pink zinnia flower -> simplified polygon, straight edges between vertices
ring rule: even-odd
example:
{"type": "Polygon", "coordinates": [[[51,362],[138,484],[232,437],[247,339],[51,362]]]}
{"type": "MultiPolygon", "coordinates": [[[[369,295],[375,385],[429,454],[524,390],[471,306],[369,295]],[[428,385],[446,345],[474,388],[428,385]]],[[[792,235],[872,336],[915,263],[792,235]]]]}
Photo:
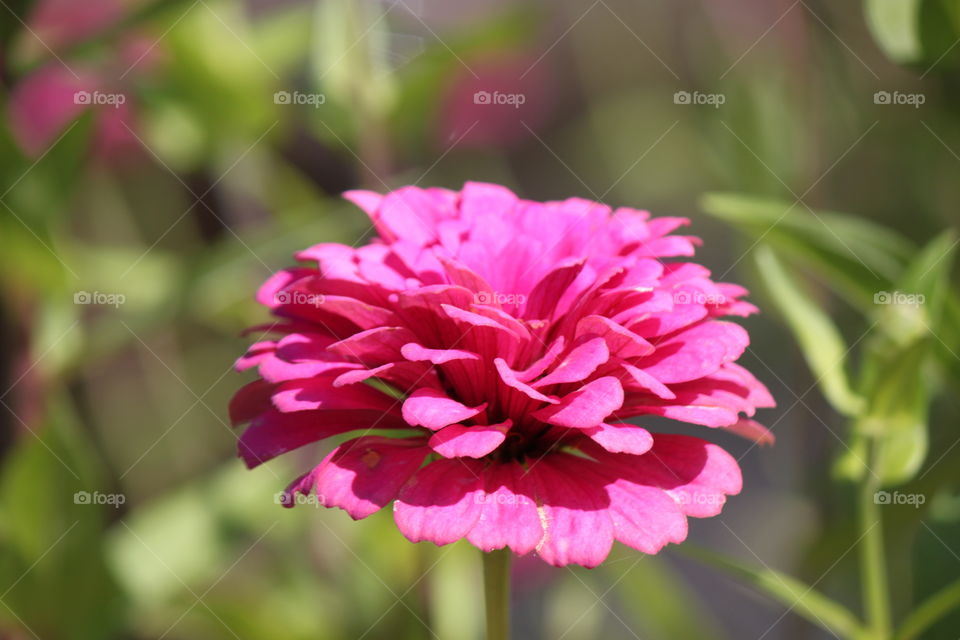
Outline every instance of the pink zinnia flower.
{"type": "Polygon", "coordinates": [[[598,566],[616,540],[649,554],[686,539],[688,518],[719,514],[726,496],[741,491],[741,473],[735,460],[718,446],[690,436],[657,434],[623,420],[655,415],[766,438],[765,429],[740,416],[774,404],[766,388],[736,362],[749,342],[744,328],[716,317],[753,313],[740,286],[712,282],[704,266],[660,259],[693,255],[696,238],[669,234],[688,221],[576,199],[543,203],[522,200],[501,186],[468,183],[461,192],[407,187],[384,195],[356,190],[345,195],[371,216],[380,239],[357,249],[339,244],[318,244],[296,255],[303,264],[272,276],[257,295],[279,320],[256,330],[274,332],[278,338],[255,343],[237,364],[240,371],[257,366],[260,378],[241,389],[230,404],[233,421],[249,424],[238,445],[249,467],[330,436],[359,431],[287,488],[288,498],[315,491],[322,505],[340,507],[359,520],[393,502],[396,525],[408,539],[444,545],[465,538],[484,551],[507,547],[521,555],[535,550],[548,564],[598,566]]]}

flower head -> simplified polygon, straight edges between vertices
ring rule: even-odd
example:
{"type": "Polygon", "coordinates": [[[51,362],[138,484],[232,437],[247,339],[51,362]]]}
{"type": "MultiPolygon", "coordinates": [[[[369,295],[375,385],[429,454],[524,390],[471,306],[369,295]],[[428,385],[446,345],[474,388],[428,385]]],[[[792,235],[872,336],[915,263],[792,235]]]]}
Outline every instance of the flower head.
{"type": "Polygon", "coordinates": [[[654,433],[624,420],[651,415],[731,430],[762,440],[770,434],[745,416],[774,403],[766,388],[736,362],[749,342],[744,328],[718,317],[753,313],[740,286],[711,282],[707,268],[674,258],[693,255],[697,239],[671,233],[688,221],[576,199],[542,203],[523,200],[499,185],[467,183],[461,191],[407,187],[384,195],[358,191],[345,194],[370,216],[380,239],[359,248],[322,243],[296,254],[301,264],[270,277],[257,295],[278,320],[260,329],[277,337],[255,343],[238,362],[238,369],[258,368],[259,378],[239,391],[231,403],[232,419],[249,425],[239,441],[240,455],[252,467],[286,452],[334,435],[357,432],[289,486],[288,494],[316,492],[319,501],[361,519],[393,502],[395,522],[407,539],[445,544],[464,538],[484,551],[506,547],[521,555],[534,551],[549,564],[597,566],[616,540],[649,554],[686,539],[688,518],[719,514],[726,496],[741,491],[741,473],[734,459],[718,446],[690,436],[654,433]]]}

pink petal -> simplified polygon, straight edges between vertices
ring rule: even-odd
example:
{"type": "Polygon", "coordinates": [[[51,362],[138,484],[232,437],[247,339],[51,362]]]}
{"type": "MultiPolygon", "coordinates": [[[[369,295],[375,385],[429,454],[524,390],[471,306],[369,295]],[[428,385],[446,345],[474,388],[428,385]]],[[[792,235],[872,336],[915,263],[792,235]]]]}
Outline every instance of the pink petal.
{"type": "Polygon", "coordinates": [[[653,438],[649,432],[641,427],[628,424],[605,424],[583,430],[586,435],[599,444],[606,450],[615,453],[624,453],[637,455],[645,453],[653,446],[653,438]]]}
{"type": "Polygon", "coordinates": [[[476,461],[459,459],[443,459],[431,463],[417,472],[401,490],[394,506],[395,521],[402,534],[411,542],[430,541],[438,545],[449,544],[467,535],[479,518],[485,494],[480,476],[482,472],[482,464],[476,461]]]}
{"type": "Polygon", "coordinates": [[[645,371],[627,363],[623,363],[623,367],[630,375],[630,382],[629,386],[625,386],[625,391],[630,392],[638,388],[643,391],[654,395],[662,399],[670,400],[676,398],[676,395],[667,387],[654,377],[645,371]]]}
{"type": "Polygon", "coordinates": [[[533,417],[551,424],[573,428],[586,428],[599,425],[613,412],[622,406],[624,398],[623,390],[618,380],[612,377],[603,377],[590,382],[579,389],[562,398],[559,404],[542,408],[532,413],[533,417]]]}
{"type": "Polygon", "coordinates": [[[599,337],[589,339],[573,349],[547,376],[535,382],[533,386],[540,388],[550,385],[582,381],[592,374],[598,367],[609,359],[610,353],[604,338],[599,337]]]}
{"type": "Polygon", "coordinates": [[[291,413],[282,413],[271,409],[255,418],[239,439],[238,450],[240,456],[251,469],[279,455],[332,436],[359,429],[390,428],[405,426],[394,417],[380,412],[364,410],[350,411],[311,411],[291,413]]]}
{"type": "Polygon", "coordinates": [[[614,539],[614,528],[608,511],[609,500],[602,482],[593,470],[594,463],[565,453],[549,455],[530,467],[528,473],[530,482],[535,487],[545,533],[537,548],[537,552],[544,561],[556,566],[578,564],[591,568],[600,564],[608,555],[614,539]]]}
{"type": "Polygon", "coordinates": [[[534,488],[520,465],[515,463],[494,463],[484,469],[485,493],[482,497],[481,513],[467,537],[469,542],[485,552],[507,547],[522,555],[533,551],[543,537],[543,529],[534,496],[534,488]]]}
{"type": "Polygon", "coordinates": [[[657,379],[666,384],[689,381],[706,376],[716,371],[725,363],[735,360],[742,354],[749,342],[749,338],[745,330],[738,325],[726,322],[712,321],[699,324],[676,335],[661,343],[656,345],[656,352],[644,359],[638,366],[657,379]]]}
{"type": "Polygon", "coordinates": [[[294,412],[320,409],[325,410],[364,409],[392,412],[396,411],[397,400],[372,387],[361,385],[338,388],[334,388],[332,378],[309,378],[290,381],[279,384],[272,398],[274,406],[281,412],[294,412]]]}
{"type": "Polygon", "coordinates": [[[623,359],[647,355],[654,351],[654,347],[648,342],[633,332],[605,317],[593,315],[582,319],[577,323],[576,332],[577,336],[592,334],[599,335],[606,340],[611,354],[623,359]]]}
{"type": "Polygon", "coordinates": [[[442,392],[435,389],[423,388],[415,391],[404,401],[402,408],[402,414],[407,423],[413,426],[422,426],[435,431],[478,415],[486,408],[487,402],[477,407],[469,407],[450,398],[442,392]]]}
{"type": "Polygon", "coordinates": [[[341,508],[355,519],[365,518],[395,499],[402,485],[409,480],[418,469],[429,452],[421,439],[411,439],[372,437],[361,437],[344,443],[335,449],[316,469],[313,476],[318,498],[324,506],[341,508]]]}
{"type": "Polygon", "coordinates": [[[494,451],[502,444],[513,421],[508,420],[501,424],[485,426],[481,425],[467,426],[455,424],[446,427],[434,433],[429,441],[429,446],[435,451],[447,458],[465,457],[480,458],[494,451]]]}
{"type": "Polygon", "coordinates": [[[412,342],[404,345],[401,349],[402,356],[410,361],[417,362],[422,362],[426,361],[436,365],[458,360],[479,360],[479,356],[475,353],[456,349],[432,349],[424,347],[419,344],[412,342]]]}
{"type": "Polygon", "coordinates": [[[404,344],[416,340],[416,336],[408,329],[404,327],[378,327],[354,334],[340,341],[329,345],[327,350],[345,358],[349,358],[370,366],[377,366],[400,359],[400,350],[404,344]]]}
{"type": "Polygon", "coordinates": [[[236,392],[229,403],[229,413],[231,424],[236,425],[248,422],[261,413],[272,410],[271,396],[276,386],[263,380],[256,380],[249,383],[236,392]]]}
{"type": "Polygon", "coordinates": [[[550,319],[557,300],[559,300],[576,279],[585,264],[585,260],[580,259],[570,261],[566,264],[558,267],[553,270],[534,286],[524,307],[522,317],[532,319],[550,319]]]}
{"type": "Polygon", "coordinates": [[[513,371],[502,358],[495,358],[494,363],[501,380],[508,386],[522,393],[532,400],[554,404],[558,404],[560,402],[557,398],[545,395],[520,380],[517,372],[513,371]]]}
{"type": "Polygon", "coordinates": [[[773,433],[767,428],[761,424],[751,419],[743,418],[733,425],[726,427],[727,430],[761,445],[774,445],[776,439],[773,433]]]}
{"type": "Polygon", "coordinates": [[[617,540],[644,553],[651,554],[658,553],[668,542],[679,543],[686,539],[688,531],[686,518],[679,505],[669,496],[658,488],[633,484],[616,478],[606,487],[610,502],[610,516],[613,522],[617,540]]]}

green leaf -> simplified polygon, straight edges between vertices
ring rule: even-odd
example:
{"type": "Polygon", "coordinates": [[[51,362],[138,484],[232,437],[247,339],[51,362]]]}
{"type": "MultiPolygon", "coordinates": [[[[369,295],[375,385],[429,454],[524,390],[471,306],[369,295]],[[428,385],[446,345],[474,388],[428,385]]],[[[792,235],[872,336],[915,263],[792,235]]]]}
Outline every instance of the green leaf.
{"type": "Polygon", "coordinates": [[[103,485],[86,442],[79,432],[67,398],[62,392],[50,390],[45,401],[46,418],[22,430],[14,448],[6,454],[0,485],[0,584],[4,584],[3,602],[6,606],[0,608],[0,626],[7,631],[27,627],[32,631],[14,635],[49,638],[68,636],[80,640],[96,640],[116,637],[116,625],[122,617],[123,600],[105,562],[102,537],[106,513],[116,507],[97,501],[78,498],[78,492],[118,496],[103,485]]]}
{"type": "Polygon", "coordinates": [[[768,567],[760,568],[751,567],[736,560],[686,542],[678,550],[713,567],[723,570],[747,583],[754,588],[786,606],[812,623],[842,638],[865,638],[865,631],[856,616],[841,604],[814,590],[803,582],[768,567]]]}
{"type": "Polygon", "coordinates": [[[893,290],[875,293],[877,309],[877,333],[871,337],[864,362],[862,391],[867,398],[868,409],[854,426],[855,434],[878,441],[877,460],[873,470],[885,485],[899,484],[912,478],[922,466],[928,447],[927,412],[934,384],[927,374],[926,367],[942,326],[943,311],[949,296],[949,276],[957,244],[953,231],[948,231],[939,235],[926,245],[909,265],[893,290]]]}
{"type": "Polygon", "coordinates": [[[913,640],[921,638],[921,634],[943,617],[960,608],[960,579],[947,586],[914,609],[904,621],[895,636],[896,640],[913,640]]]}
{"type": "Polygon", "coordinates": [[[939,336],[945,306],[950,295],[950,285],[949,278],[958,242],[952,230],[947,230],[930,241],[913,260],[897,283],[895,291],[875,294],[875,302],[881,304],[879,325],[890,338],[902,345],[931,332],[939,336]]]}
{"type": "Polygon", "coordinates": [[[624,608],[624,616],[642,638],[710,638],[714,640],[722,640],[727,637],[722,632],[722,626],[711,613],[709,607],[697,593],[689,587],[662,555],[654,556],[640,556],[631,551],[632,559],[626,555],[604,563],[599,570],[608,575],[610,583],[617,585],[617,593],[630,605],[624,608]],[[690,615],[691,609],[699,613],[695,616],[690,615]]]}
{"type": "Polygon", "coordinates": [[[702,198],[701,207],[705,212],[731,224],[817,272],[829,286],[847,297],[848,302],[863,309],[872,309],[874,293],[890,286],[899,276],[915,250],[908,240],[887,228],[859,218],[832,212],[810,211],[803,205],[781,200],[726,193],[711,193],[702,198]]]}
{"type": "Polygon", "coordinates": [[[921,58],[923,53],[919,30],[919,19],[921,0],[866,0],[864,7],[868,26],[881,49],[894,61],[900,63],[908,63],[915,62],[921,58]]]}
{"type": "Polygon", "coordinates": [[[801,348],[802,352],[824,395],[834,408],[847,416],[859,415],[863,408],[863,399],[853,391],[845,370],[848,349],[839,331],[824,311],[802,291],[797,284],[787,273],[782,264],[769,247],[761,246],[755,254],[760,273],[772,298],[786,319],[801,348]]]}
{"type": "Polygon", "coordinates": [[[396,89],[387,58],[390,46],[388,25],[375,5],[354,0],[318,0],[315,20],[315,44],[312,59],[314,77],[325,92],[327,98],[358,109],[363,114],[377,114],[381,116],[389,111],[394,104],[396,89]]]}
{"type": "Polygon", "coordinates": [[[927,414],[932,384],[925,374],[925,367],[930,351],[929,340],[924,339],[900,348],[885,342],[878,344],[870,351],[864,365],[865,373],[864,394],[867,399],[867,411],[854,424],[855,433],[877,441],[877,450],[871,470],[878,475],[882,486],[898,485],[910,480],[920,468],[926,456],[928,444],[927,429],[927,414]]]}

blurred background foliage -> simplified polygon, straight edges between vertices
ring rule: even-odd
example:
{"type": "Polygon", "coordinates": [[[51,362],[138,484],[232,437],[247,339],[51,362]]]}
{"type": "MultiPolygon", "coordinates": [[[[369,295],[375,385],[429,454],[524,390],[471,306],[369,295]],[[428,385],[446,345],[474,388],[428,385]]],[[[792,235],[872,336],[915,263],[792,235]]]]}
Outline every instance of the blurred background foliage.
{"type": "MultiPolygon", "coordinates": [[[[382,512],[357,525],[340,511],[280,508],[273,496],[320,452],[314,448],[248,473],[234,457],[235,440],[223,408],[243,380],[229,368],[248,342],[239,331],[266,318],[251,298],[256,286],[300,248],[319,241],[363,242],[370,225],[337,195],[357,185],[382,190],[407,183],[458,187],[467,179],[502,182],[533,200],[581,196],[691,218],[714,278],[748,283],[765,314],[745,321],[753,337],[746,365],[771,387],[781,406],[759,417],[777,435],[776,447],[760,449],[723,434],[707,434],[743,460],[747,488],[718,518],[691,524],[693,544],[720,550],[744,583],[675,551],[648,558],[621,548],[597,571],[551,569],[529,558],[515,569],[515,633],[522,638],[827,638],[779,570],[859,612],[858,534],[855,482],[876,470],[875,488],[925,497],[922,505],[881,505],[896,620],[960,574],[960,406],[960,316],[954,262],[960,193],[960,5],[955,0],[777,1],[546,2],[119,0],[5,0],[0,3],[0,252],[0,638],[471,638],[480,634],[479,567],[472,547],[409,545],[382,512]],[[479,91],[523,95],[523,105],[476,104],[479,91]],[[684,104],[678,93],[723,96],[722,104],[684,104]],[[905,295],[923,295],[923,304],[887,304],[905,295]]],[[[901,637],[956,638],[960,617],[955,612],[913,636],[909,622],[901,637]]]]}

